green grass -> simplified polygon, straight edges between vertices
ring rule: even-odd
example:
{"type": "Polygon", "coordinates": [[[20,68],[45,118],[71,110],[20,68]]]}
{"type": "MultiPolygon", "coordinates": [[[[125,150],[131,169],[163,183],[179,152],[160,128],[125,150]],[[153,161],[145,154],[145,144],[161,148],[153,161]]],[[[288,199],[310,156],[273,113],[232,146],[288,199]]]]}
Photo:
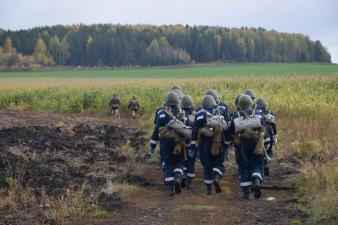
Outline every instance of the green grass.
{"type": "Polygon", "coordinates": [[[210,205],[206,205],[201,204],[197,205],[184,205],[180,208],[183,209],[197,211],[210,211],[215,209],[215,206],[210,205]]]}
{"type": "Polygon", "coordinates": [[[338,73],[338,64],[298,64],[266,63],[261,64],[201,64],[185,66],[161,67],[140,68],[134,69],[125,69],[101,70],[96,70],[92,69],[88,70],[67,70],[41,71],[19,72],[0,72],[0,78],[21,78],[25,77],[32,78],[36,77],[39,78],[54,78],[58,77],[63,78],[91,78],[95,77],[106,78],[174,78],[207,77],[211,77],[253,75],[296,75],[327,75],[335,73],[338,73]]]}
{"type": "Polygon", "coordinates": [[[106,219],[110,219],[121,220],[121,215],[115,212],[106,211],[101,209],[97,209],[89,213],[89,216],[93,218],[106,219]]]}

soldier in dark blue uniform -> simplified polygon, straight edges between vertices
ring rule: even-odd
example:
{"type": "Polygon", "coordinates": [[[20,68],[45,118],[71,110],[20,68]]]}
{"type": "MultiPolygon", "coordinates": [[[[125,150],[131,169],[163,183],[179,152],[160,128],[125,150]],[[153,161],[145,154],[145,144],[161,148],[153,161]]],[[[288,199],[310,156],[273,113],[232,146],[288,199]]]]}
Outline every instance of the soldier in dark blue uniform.
{"type": "MultiPolygon", "coordinates": [[[[238,164],[240,179],[240,186],[243,191],[243,198],[249,199],[251,190],[251,187],[254,191],[255,198],[260,198],[261,192],[260,185],[263,179],[262,172],[263,161],[264,155],[263,153],[260,154],[256,153],[256,149],[258,142],[254,138],[246,137],[243,132],[235,132],[235,120],[247,118],[254,115],[252,98],[248,95],[244,94],[239,99],[239,111],[233,113],[231,122],[230,127],[231,132],[235,135],[235,139],[239,139],[239,142],[236,143],[236,160],[238,164]]],[[[261,125],[264,126],[266,121],[262,117],[260,120],[261,125]]],[[[258,130],[253,129],[253,132],[262,133],[258,130]]]]}
{"type": "Polygon", "coordinates": [[[184,95],[182,88],[178,85],[174,85],[172,86],[170,91],[172,91],[176,93],[179,97],[181,100],[184,95]]]}
{"type": "MultiPolygon", "coordinates": [[[[197,143],[200,156],[201,163],[203,167],[204,179],[206,186],[208,195],[212,194],[211,193],[211,185],[214,184],[216,193],[220,193],[222,190],[220,184],[220,180],[224,172],[224,166],[223,164],[225,159],[224,154],[223,148],[224,143],[224,139],[222,134],[215,136],[217,132],[211,131],[207,126],[207,118],[214,114],[216,109],[217,109],[217,105],[214,99],[211,95],[207,95],[203,97],[202,104],[202,109],[197,113],[195,117],[195,121],[193,127],[191,145],[189,151],[189,155],[196,155],[196,147],[197,143]],[[217,138],[219,145],[213,145],[216,143],[214,138],[217,138]],[[206,133],[209,129],[209,134],[206,133]]],[[[224,124],[225,122],[223,118],[224,124]]]]}
{"type": "MultiPolygon", "coordinates": [[[[184,117],[185,125],[192,127],[194,122],[195,116],[193,101],[191,97],[192,96],[184,95],[181,100],[181,107],[184,113],[184,117]]],[[[186,161],[184,163],[184,171],[187,178],[187,188],[190,189],[192,182],[192,181],[195,176],[195,164],[196,154],[191,155],[191,157],[188,153],[186,161]]],[[[182,185],[185,186],[185,184],[182,185]]]]}
{"type": "Polygon", "coordinates": [[[160,151],[164,161],[165,165],[164,169],[165,173],[165,182],[169,189],[169,195],[173,196],[175,192],[180,194],[181,190],[181,183],[183,176],[183,154],[175,152],[176,143],[169,139],[160,137],[160,133],[173,118],[178,118],[182,112],[180,108],[180,100],[178,96],[175,92],[169,92],[166,97],[165,105],[163,109],[159,113],[155,128],[151,137],[149,154],[153,155],[156,147],[157,142],[160,141],[160,151]]]}
{"type": "Polygon", "coordinates": [[[273,152],[273,146],[276,146],[277,140],[277,129],[275,119],[273,112],[268,110],[267,107],[268,105],[266,101],[262,98],[258,98],[256,101],[256,115],[260,116],[265,118],[266,122],[266,130],[264,138],[264,144],[266,152],[267,153],[264,160],[264,175],[269,176],[269,170],[268,163],[271,161],[273,152]]]}
{"type": "Polygon", "coordinates": [[[211,95],[214,99],[217,105],[217,107],[220,111],[221,115],[224,117],[225,121],[228,121],[228,106],[223,102],[222,102],[219,94],[218,91],[211,89],[209,89],[206,93],[205,95],[211,95]]]}

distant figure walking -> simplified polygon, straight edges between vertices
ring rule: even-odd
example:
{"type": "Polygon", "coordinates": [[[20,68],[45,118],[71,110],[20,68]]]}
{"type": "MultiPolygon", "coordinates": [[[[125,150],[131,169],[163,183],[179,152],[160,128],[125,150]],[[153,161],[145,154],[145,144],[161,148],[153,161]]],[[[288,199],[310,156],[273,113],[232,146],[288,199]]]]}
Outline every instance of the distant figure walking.
{"type": "Polygon", "coordinates": [[[136,96],[132,96],[132,97],[128,105],[128,109],[131,111],[132,115],[132,117],[135,119],[136,118],[136,114],[139,110],[139,104],[137,99],[136,96]]]}
{"type": "Polygon", "coordinates": [[[119,110],[120,108],[120,100],[118,96],[114,93],[110,101],[110,107],[113,119],[117,119],[120,118],[119,110]]]}

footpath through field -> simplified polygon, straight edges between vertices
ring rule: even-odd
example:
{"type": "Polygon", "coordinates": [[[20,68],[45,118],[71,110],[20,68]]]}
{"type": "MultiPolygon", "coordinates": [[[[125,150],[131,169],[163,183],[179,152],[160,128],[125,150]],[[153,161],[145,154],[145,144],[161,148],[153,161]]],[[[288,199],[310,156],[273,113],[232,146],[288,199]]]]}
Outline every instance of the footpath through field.
{"type": "MultiPolygon", "coordinates": [[[[252,195],[250,200],[245,200],[241,198],[241,191],[238,184],[237,171],[237,167],[235,162],[233,149],[231,149],[229,155],[229,161],[225,162],[226,171],[222,181],[223,192],[219,194],[214,193],[210,196],[206,195],[205,185],[204,185],[201,165],[197,159],[196,177],[193,182],[193,186],[191,190],[183,189],[181,194],[177,194],[173,197],[167,196],[167,189],[163,182],[163,173],[158,163],[148,162],[141,164],[137,170],[136,174],[146,179],[146,185],[140,187],[123,199],[124,203],[121,208],[114,211],[120,216],[116,219],[99,220],[87,219],[80,220],[77,224],[95,224],[99,225],[108,224],[135,225],[135,224],[154,225],[185,225],[196,224],[211,225],[226,224],[230,225],[235,224],[247,225],[262,224],[268,224],[281,225],[292,224],[292,220],[301,216],[294,203],[287,191],[278,189],[270,188],[281,185],[281,178],[290,172],[285,168],[275,162],[270,165],[271,176],[265,178],[264,185],[268,189],[264,189],[261,199],[255,199],[252,195]]],[[[123,119],[123,124],[130,124],[130,119],[123,119]]]]}
{"type": "MultiPolygon", "coordinates": [[[[171,197],[167,196],[167,190],[163,183],[163,174],[156,160],[147,160],[135,164],[136,168],[132,175],[144,180],[126,195],[122,195],[122,204],[109,210],[117,216],[104,219],[100,218],[86,217],[79,218],[71,223],[80,225],[91,224],[101,225],[105,224],[124,225],[173,225],[208,224],[212,225],[223,224],[239,224],[243,225],[264,224],[284,225],[292,223],[293,218],[298,218],[303,215],[296,209],[296,203],[291,199],[288,191],[272,189],[264,189],[261,199],[243,200],[238,186],[237,167],[234,158],[234,152],[230,149],[229,160],[225,162],[226,171],[222,181],[223,192],[219,194],[206,195],[205,187],[203,183],[201,165],[197,162],[197,176],[194,180],[191,191],[184,189],[181,194],[171,197]]],[[[78,162],[81,169],[85,176],[93,173],[92,168],[103,173],[115,163],[106,157],[113,153],[110,149],[99,145],[101,131],[105,126],[98,125],[112,122],[107,118],[76,116],[69,117],[57,114],[23,111],[1,110],[0,130],[8,131],[1,141],[4,149],[11,150],[25,147],[21,152],[14,151],[15,154],[29,156],[39,149],[40,160],[31,165],[33,170],[36,163],[46,159],[49,163],[53,163],[54,167],[49,168],[52,174],[54,170],[59,171],[67,166],[78,162]],[[76,126],[72,137],[64,136],[49,128],[60,122],[69,125],[80,122],[80,126],[76,126]],[[41,143],[52,149],[55,143],[57,154],[50,154],[41,147],[41,143]],[[87,142],[91,143],[88,156],[83,152],[87,142]],[[45,139],[51,135],[54,140],[45,139]],[[96,150],[91,146],[97,146],[101,147],[96,150]],[[58,156],[55,162],[50,160],[58,156]],[[83,122],[90,125],[84,127],[83,122]],[[98,136],[93,137],[87,134],[98,136]],[[20,145],[15,144],[17,141],[20,145]],[[79,146],[78,150],[75,145],[79,146]]],[[[291,172],[276,161],[271,164],[271,176],[266,178],[264,184],[269,186],[280,185],[283,177],[291,172]]],[[[119,142],[123,139],[121,135],[129,136],[130,140],[138,140],[137,145],[145,144],[131,135],[137,136],[134,130],[138,127],[137,120],[123,118],[117,124],[128,128],[118,131],[123,133],[117,134],[115,142],[119,142]]],[[[22,224],[20,223],[6,223],[10,221],[17,221],[22,220],[24,214],[12,215],[4,207],[0,212],[0,217],[6,215],[5,224],[22,224]]],[[[105,185],[105,181],[101,184],[95,182],[91,185],[101,190],[105,185]]],[[[69,173],[65,170],[65,175],[70,176],[71,180],[73,176],[79,176],[78,173],[69,173]]],[[[145,146],[138,146],[138,149],[145,149],[145,146]]],[[[65,185],[68,180],[61,180],[65,185]]],[[[40,179],[41,174],[37,173],[38,177],[40,179]]],[[[109,143],[113,146],[117,143],[109,143]]]]}

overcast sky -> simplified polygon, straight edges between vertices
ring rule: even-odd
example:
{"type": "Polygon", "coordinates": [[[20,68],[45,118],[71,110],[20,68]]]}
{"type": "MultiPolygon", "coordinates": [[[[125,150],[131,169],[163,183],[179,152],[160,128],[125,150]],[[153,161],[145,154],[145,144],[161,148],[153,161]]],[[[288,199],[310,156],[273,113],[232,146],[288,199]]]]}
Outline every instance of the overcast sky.
{"type": "Polygon", "coordinates": [[[94,0],[0,0],[0,28],[15,30],[29,28],[36,26],[63,24],[74,24],[83,23],[87,24],[98,23],[107,23],[136,24],[143,23],[160,25],[165,24],[213,25],[232,27],[239,27],[243,26],[254,27],[262,27],[268,29],[274,29],[278,31],[296,33],[304,33],[314,40],[319,39],[328,49],[332,56],[332,61],[338,63],[338,0],[94,0]]]}

